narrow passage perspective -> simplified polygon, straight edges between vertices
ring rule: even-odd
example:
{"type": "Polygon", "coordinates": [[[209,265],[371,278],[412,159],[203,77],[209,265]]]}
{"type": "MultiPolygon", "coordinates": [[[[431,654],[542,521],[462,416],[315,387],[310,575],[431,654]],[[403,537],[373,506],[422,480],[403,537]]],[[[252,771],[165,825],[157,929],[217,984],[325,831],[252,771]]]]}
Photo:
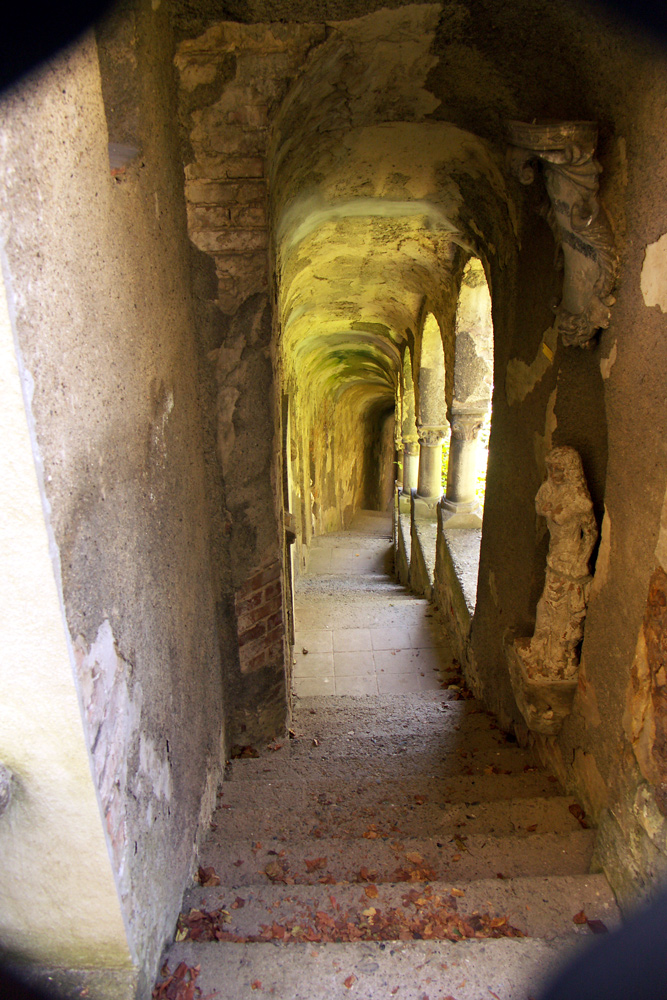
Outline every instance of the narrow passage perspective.
{"type": "Polygon", "coordinates": [[[613,928],[620,916],[605,875],[591,873],[595,836],[580,805],[537,765],[535,758],[500,730],[493,717],[466,689],[433,608],[393,582],[386,572],[391,520],[381,513],[359,512],[349,531],[318,538],[297,591],[293,722],[289,735],[263,749],[239,746],[221,788],[212,830],[202,849],[198,883],[187,892],[177,934],[162,972],[190,970],[205,997],[214,990],[229,1000],[268,997],[299,1000],[341,1000],[348,997],[471,1000],[529,1000],[538,996],[543,979],[596,931],[613,928]]]}

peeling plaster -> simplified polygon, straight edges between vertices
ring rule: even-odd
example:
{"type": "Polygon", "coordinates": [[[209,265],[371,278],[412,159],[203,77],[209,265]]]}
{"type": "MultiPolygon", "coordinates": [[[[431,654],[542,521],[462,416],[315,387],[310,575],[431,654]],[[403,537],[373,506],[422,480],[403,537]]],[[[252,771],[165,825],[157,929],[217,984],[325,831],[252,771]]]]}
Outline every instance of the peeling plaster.
{"type": "Polygon", "coordinates": [[[516,358],[510,359],[507,366],[505,384],[506,397],[509,406],[522,402],[526,397],[536,386],[553,363],[555,353],[557,345],[557,330],[555,325],[545,331],[536,355],[532,363],[528,366],[523,360],[516,358]]]}
{"type": "Polygon", "coordinates": [[[645,256],[641,274],[641,289],[645,304],[649,308],[658,306],[663,313],[667,313],[667,232],[655,242],[646,247],[645,256]]]}
{"type": "Polygon", "coordinates": [[[617,357],[617,343],[615,340],[608,355],[606,358],[601,358],[600,363],[600,369],[603,380],[608,379],[617,357]]]}
{"type": "Polygon", "coordinates": [[[549,397],[545,419],[545,427],[544,436],[535,432],[534,437],[534,452],[537,467],[541,475],[544,475],[546,454],[552,449],[553,435],[557,426],[557,419],[555,413],[555,408],[557,396],[557,387],[555,387],[549,397]]]}

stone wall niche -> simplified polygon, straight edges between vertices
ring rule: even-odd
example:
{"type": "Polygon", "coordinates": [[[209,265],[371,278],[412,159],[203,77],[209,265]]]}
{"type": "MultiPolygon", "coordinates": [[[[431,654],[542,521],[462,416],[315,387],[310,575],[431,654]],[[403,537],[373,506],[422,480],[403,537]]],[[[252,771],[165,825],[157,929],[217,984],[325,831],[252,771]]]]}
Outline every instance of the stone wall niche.
{"type": "Polygon", "coordinates": [[[535,123],[512,121],[509,125],[510,142],[509,159],[511,170],[524,185],[532,183],[536,175],[536,164],[540,164],[550,202],[546,215],[558,245],[564,273],[562,299],[556,308],[558,328],[565,346],[591,347],[598,330],[608,328],[618,265],[613,235],[608,219],[598,200],[599,178],[602,169],[595,156],[598,135],[596,123],[584,121],[535,123]]]}
{"type": "Polygon", "coordinates": [[[514,696],[528,726],[532,731],[551,736],[559,732],[565,717],[570,713],[578,682],[579,652],[592,577],[589,571],[589,560],[598,536],[592,505],[578,452],[570,446],[553,448],[546,458],[547,478],[537,493],[535,507],[538,514],[546,518],[550,539],[544,590],[537,606],[535,629],[532,638],[518,638],[506,647],[507,657],[514,696]]]}

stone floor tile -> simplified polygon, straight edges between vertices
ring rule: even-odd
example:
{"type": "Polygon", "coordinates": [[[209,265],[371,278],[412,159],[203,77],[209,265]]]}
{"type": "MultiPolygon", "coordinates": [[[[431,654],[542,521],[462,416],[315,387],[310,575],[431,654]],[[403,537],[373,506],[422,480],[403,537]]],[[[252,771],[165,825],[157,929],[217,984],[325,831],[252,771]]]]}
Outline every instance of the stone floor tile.
{"type": "Polygon", "coordinates": [[[375,674],[375,665],[372,653],[368,651],[350,651],[348,652],[337,652],[333,653],[334,674],[337,679],[344,676],[367,676],[375,674]]]}
{"type": "Polygon", "coordinates": [[[412,673],[416,671],[419,665],[419,661],[415,656],[415,651],[410,649],[405,649],[401,650],[377,650],[373,653],[377,672],[387,674],[412,673]]]}
{"type": "Polygon", "coordinates": [[[386,650],[407,649],[412,647],[410,630],[405,628],[390,628],[381,629],[371,629],[371,636],[372,648],[375,650],[386,650]]]}
{"type": "Polygon", "coordinates": [[[375,675],[360,677],[336,677],[335,681],[336,695],[378,695],[378,683],[375,675]]]}
{"type": "Polygon", "coordinates": [[[428,690],[439,690],[439,684],[433,682],[431,678],[423,677],[418,673],[385,673],[377,675],[378,690],[380,694],[404,694],[419,693],[428,690]]]}
{"type": "Polygon", "coordinates": [[[334,652],[346,652],[364,650],[372,650],[370,630],[366,628],[336,628],[333,634],[333,648],[334,652]]]}
{"type": "Polygon", "coordinates": [[[317,677],[332,676],[334,672],[333,665],[333,653],[309,653],[306,655],[300,652],[295,652],[294,660],[295,660],[293,672],[294,677],[317,677]]]}
{"type": "Polygon", "coordinates": [[[293,686],[294,694],[299,697],[315,697],[333,695],[335,694],[335,685],[333,676],[327,676],[325,677],[295,677],[293,681],[293,686]]]}
{"type": "Polygon", "coordinates": [[[436,646],[443,646],[446,642],[446,637],[443,633],[442,629],[436,624],[426,620],[422,625],[410,627],[410,645],[415,648],[428,648],[436,646]]]}
{"type": "Polygon", "coordinates": [[[307,649],[309,653],[329,653],[333,651],[332,638],[333,634],[331,630],[321,629],[298,629],[295,633],[295,641],[294,646],[295,650],[300,652],[303,648],[307,649]]]}

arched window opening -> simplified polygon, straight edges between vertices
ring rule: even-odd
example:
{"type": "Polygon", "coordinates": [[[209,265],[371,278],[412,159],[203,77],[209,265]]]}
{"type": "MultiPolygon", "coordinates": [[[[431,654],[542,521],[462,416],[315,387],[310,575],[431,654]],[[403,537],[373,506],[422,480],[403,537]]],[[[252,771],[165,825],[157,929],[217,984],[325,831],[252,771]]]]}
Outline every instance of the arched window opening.
{"type": "Polygon", "coordinates": [[[445,358],[440,327],[435,317],[429,313],[424,322],[418,380],[419,395],[418,402],[419,411],[417,424],[419,444],[419,468],[417,490],[418,497],[428,500],[438,499],[442,493],[442,480],[441,473],[443,444],[447,435],[447,420],[445,390],[445,358]]]}
{"type": "Polygon", "coordinates": [[[471,258],[464,269],[456,317],[455,338],[454,395],[450,411],[451,435],[443,452],[442,481],[445,491],[444,508],[452,513],[482,513],[484,502],[491,418],[491,405],[493,386],[493,330],[491,312],[491,298],[482,263],[478,258],[471,258]]]}

